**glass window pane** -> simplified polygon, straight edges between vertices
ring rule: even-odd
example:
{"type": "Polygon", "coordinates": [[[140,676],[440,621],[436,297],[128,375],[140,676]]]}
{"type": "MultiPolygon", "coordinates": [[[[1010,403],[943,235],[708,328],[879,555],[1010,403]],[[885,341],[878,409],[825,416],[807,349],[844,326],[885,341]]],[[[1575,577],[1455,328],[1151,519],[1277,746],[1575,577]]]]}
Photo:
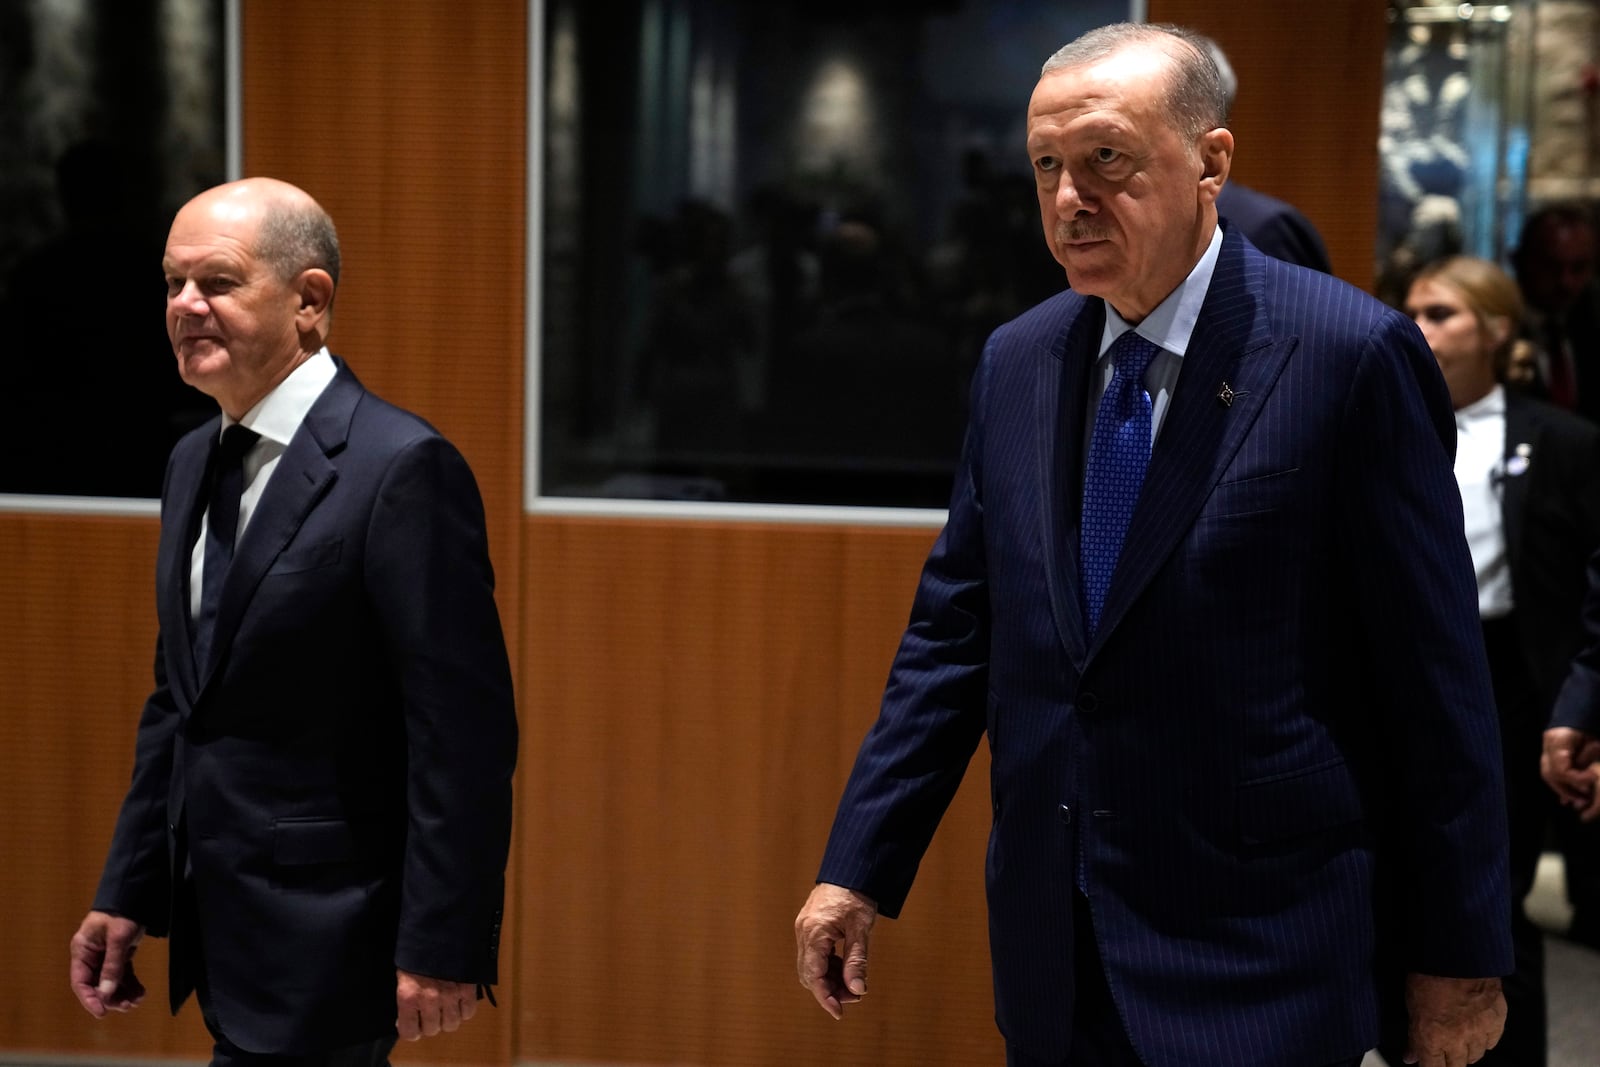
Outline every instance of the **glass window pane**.
{"type": "Polygon", "coordinates": [[[1066,284],[1044,243],[1023,142],[1026,103],[1045,57],[1085,29],[1128,16],[1127,0],[1073,5],[1028,0],[978,5],[942,0],[781,0],[755,5],[716,0],[550,1],[547,24],[540,442],[542,495],[943,507],[965,423],[965,385],[988,331],[1066,284]]]}

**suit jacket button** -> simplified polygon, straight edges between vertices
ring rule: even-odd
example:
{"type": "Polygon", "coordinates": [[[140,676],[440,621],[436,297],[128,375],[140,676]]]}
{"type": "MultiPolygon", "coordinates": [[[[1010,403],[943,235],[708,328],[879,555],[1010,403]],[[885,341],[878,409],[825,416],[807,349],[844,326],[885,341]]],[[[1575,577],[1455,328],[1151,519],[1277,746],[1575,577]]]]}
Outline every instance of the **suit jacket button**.
{"type": "Polygon", "coordinates": [[[1065,804],[1059,806],[1058,812],[1061,819],[1065,824],[1070,825],[1073,819],[1073,813],[1071,807],[1065,804]]]}
{"type": "Polygon", "coordinates": [[[1076,707],[1079,711],[1090,714],[1096,713],[1100,708],[1097,696],[1092,692],[1080,692],[1076,699],[1076,707]]]}

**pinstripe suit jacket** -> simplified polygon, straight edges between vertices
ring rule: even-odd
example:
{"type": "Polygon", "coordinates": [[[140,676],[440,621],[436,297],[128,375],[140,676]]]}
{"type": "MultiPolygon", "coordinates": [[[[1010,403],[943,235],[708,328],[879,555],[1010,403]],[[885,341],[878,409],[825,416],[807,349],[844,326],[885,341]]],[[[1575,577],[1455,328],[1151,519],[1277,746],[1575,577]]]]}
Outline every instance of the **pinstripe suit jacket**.
{"type": "Polygon", "coordinates": [[[1357,1055],[1377,1041],[1380,972],[1489,977],[1509,971],[1507,864],[1498,735],[1452,463],[1454,420],[1436,365],[1414,324],[1345,283],[1268,258],[1228,229],[1096,633],[1084,633],[1078,587],[1078,514],[1088,377],[1104,324],[1103,302],[1066,291],[994,332],[975,376],[969,429],[946,526],[927,561],[877,721],[863,744],[837,814],[819,879],[863,890],[896,916],[924,851],[982,734],[990,739],[993,815],[986,873],[997,1020],[1008,1041],[1038,1058],[1065,1058],[1071,1033],[1074,884],[1087,893],[1108,980],[1132,1041],[1150,1067],[1306,1065],[1357,1055]]]}

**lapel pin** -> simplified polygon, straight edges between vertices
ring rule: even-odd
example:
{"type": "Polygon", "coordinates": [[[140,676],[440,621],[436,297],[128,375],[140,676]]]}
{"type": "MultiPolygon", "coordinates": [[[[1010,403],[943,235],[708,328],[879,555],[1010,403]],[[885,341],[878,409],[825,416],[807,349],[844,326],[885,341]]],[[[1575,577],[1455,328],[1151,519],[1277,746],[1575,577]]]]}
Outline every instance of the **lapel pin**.
{"type": "Polygon", "coordinates": [[[1532,450],[1531,445],[1524,443],[1519,443],[1513,453],[1505,462],[1505,475],[1511,477],[1523,475],[1530,467],[1532,450]]]}
{"type": "Polygon", "coordinates": [[[1225,407],[1230,407],[1235,399],[1249,394],[1246,392],[1236,391],[1224,380],[1216,396],[1217,400],[1222,403],[1225,407]]]}

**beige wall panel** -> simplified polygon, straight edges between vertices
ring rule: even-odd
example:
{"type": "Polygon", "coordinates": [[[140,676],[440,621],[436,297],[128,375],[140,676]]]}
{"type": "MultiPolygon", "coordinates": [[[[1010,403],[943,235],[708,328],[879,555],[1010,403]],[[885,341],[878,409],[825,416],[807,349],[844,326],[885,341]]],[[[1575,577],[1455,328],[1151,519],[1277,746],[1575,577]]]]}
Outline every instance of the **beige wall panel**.
{"type": "Polygon", "coordinates": [[[118,809],[129,780],[138,714],[151,688],[156,631],[153,570],[157,525],[154,519],[117,519],[0,514],[0,678],[4,678],[5,712],[0,717],[0,857],[0,913],[7,915],[6,966],[0,969],[0,1048],[112,1056],[200,1056],[210,1049],[192,1005],[175,1021],[166,1010],[165,942],[148,941],[135,960],[150,995],[139,1011],[97,1022],[85,1014],[67,987],[68,942],[93,898],[118,809]]]}
{"type": "Polygon", "coordinates": [[[1224,47],[1241,83],[1231,123],[1237,142],[1233,176],[1244,183],[1294,204],[1311,219],[1325,238],[1336,275],[1370,292],[1373,287],[1378,185],[1377,139],[1383,57],[1388,31],[1383,0],[1332,0],[1326,3],[1218,3],[1213,0],[1148,0],[1148,21],[1184,24],[1212,36],[1224,47]]]}
{"type": "Polygon", "coordinates": [[[635,1063],[744,1064],[969,1065],[998,1062],[1002,1054],[994,1029],[982,889],[988,813],[986,755],[979,756],[925,863],[902,921],[880,923],[874,944],[871,996],[840,1025],[827,1017],[795,980],[792,921],[815,875],[838,796],[861,738],[870,725],[932,532],[529,519],[527,530],[528,613],[525,634],[524,784],[518,833],[524,908],[519,974],[520,1059],[635,1063]]]}

